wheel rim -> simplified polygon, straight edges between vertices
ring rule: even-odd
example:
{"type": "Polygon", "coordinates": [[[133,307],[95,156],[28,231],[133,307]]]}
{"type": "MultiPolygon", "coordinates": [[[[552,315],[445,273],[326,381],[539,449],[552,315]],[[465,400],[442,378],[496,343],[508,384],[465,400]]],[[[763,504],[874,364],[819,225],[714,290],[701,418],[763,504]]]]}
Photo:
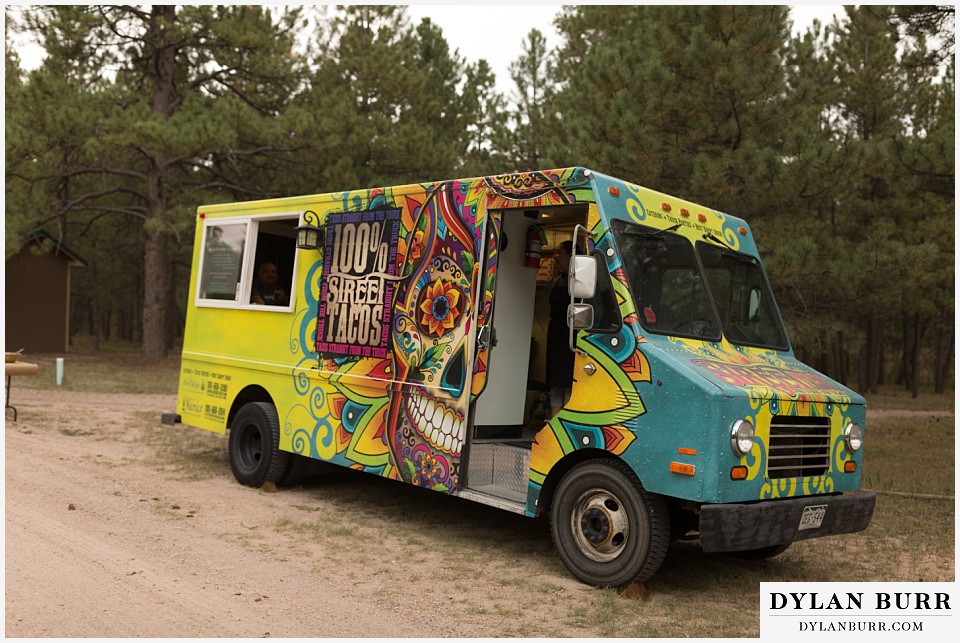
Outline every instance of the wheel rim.
{"type": "Polygon", "coordinates": [[[590,559],[597,562],[608,562],[618,557],[624,550],[629,539],[629,518],[623,504],[617,496],[604,489],[590,489],[582,494],[578,499],[571,514],[571,530],[579,550],[590,559]]]}
{"type": "Polygon", "coordinates": [[[240,428],[241,430],[237,445],[237,450],[241,466],[244,470],[249,472],[257,469],[263,455],[263,437],[258,427],[254,424],[248,424],[240,428]]]}

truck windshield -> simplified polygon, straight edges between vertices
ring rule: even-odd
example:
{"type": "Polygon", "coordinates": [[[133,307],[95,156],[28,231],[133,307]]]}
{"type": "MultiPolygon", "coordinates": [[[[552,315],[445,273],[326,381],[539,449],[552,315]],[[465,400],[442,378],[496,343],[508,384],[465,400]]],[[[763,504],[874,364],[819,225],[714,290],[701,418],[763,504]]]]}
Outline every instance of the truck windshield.
{"type": "Polygon", "coordinates": [[[788,340],[771,291],[759,261],[752,257],[713,244],[698,242],[697,249],[720,319],[724,334],[730,342],[787,350],[788,340]]]}
{"type": "Polygon", "coordinates": [[[617,219],[612,226],[642,326],[650,332],[717,341],[721,336],[719,324],[709,299],[709,295],[696,260],[693,247],[687,239],[672,233],[630,223],[617,219]]]}
{"type": "Polygon", "coordinates": [[[722,333],[732,343],[787,350],[789,343],[771,291],[759,261],[752,257],[715,244],[698,242],[695,249],[687,238],[672,233],[616,219],[612,226],[635,302],[641,325],[650,332],[719,342],[722,333]]]}

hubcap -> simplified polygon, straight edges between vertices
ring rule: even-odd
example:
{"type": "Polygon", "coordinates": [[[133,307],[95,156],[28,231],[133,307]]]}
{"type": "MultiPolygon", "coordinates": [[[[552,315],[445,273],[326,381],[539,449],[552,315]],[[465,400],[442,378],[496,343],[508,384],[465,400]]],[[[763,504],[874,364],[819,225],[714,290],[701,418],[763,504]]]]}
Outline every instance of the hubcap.
{"type": "Polygon", "coordinates": [[[589,558],[597,562],[609,562],[621,554],[627,542],[629,534],[629,520],[623,505],[616,496],[604,489],[590,489],[580,496],[571,515],[571,530],[580,551],[589,558]]]}
{"type": "Polygon", "coordinates": [[[262,457],[262,448],[263,442],[261,433],[255,425],[252,424],[242,427],[242,432],[239,443],[239,454],[244,468],[251,471],[256,469],[262,457]]]}

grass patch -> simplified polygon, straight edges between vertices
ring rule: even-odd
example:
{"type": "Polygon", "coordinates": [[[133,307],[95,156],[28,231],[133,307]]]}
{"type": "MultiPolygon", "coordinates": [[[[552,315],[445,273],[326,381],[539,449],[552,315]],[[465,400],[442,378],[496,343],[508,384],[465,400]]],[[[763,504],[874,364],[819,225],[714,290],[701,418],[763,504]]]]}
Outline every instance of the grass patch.
{"type": "Polygon", "coordinates": [[[160,425],[154,412],[139,412],[135,415],[141,426],[140,440],[154,449],[157,456],[148,463],[175,473],[179,480],[201,480],[219,477],[229,471],[229,460],[224,436],[209,431],[181,425],[160,425]]]}
{"type": "Polygon", "coordinates": [[[879,415],[871,419],[868,412],[868,425],[865,433],[862,478],[862,487],[878,491],[953,496],[955,492],[955,430],[953,417],[944,415],[889,416],[879,415]]]}
{"type": "Polygon", "coordinates": [[[63,354],[23,354],[22,360],[38,364],[40,368],[36,376],[18,378],[17,385],[34,389],[56,389],[70,391],[145,394],[175,394],[178,387],[180,360],[179,350],[172,352],[170,356],[156,363],[145,365],[140,358],[137,346],[123,344],[111,344],[109,348],[95,354],[82,349],[63,354]],[[59,356],[64,359],[64,373],[62,384],[58,387],[56,381],[56,360],[59,356]]]}
{"type": "Polygon", "coordinates": [[[911,392],[899,386],[878,386],[878,393],[865,395],[868,410],[873,409],[896,410],[931,411],[951,412],[955,411],[955,396],[952,390],[942,394],[934,394],[932,389],[922,390],[918,398],[914,399],[911,392]]]}
{"type": "Polygon", "coordinates": [[[82,430],[76,429],[60,429],[60,433],[65,436],[72,437],[80,437],[93,435],[93,432],[89,431],[82,430]]]}

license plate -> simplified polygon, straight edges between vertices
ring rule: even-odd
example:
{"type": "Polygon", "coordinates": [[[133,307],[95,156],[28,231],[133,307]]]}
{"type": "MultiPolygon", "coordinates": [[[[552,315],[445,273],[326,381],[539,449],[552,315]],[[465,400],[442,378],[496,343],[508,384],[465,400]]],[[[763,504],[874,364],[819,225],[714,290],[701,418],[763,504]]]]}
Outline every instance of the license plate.
{"type": "Polygon", "coordinates": [[[800,519],[799,530],[815,529],[820,527],[826,514],[827,505],[818,505],[816,506],[808,506],[804,508],[800,519]]]}

